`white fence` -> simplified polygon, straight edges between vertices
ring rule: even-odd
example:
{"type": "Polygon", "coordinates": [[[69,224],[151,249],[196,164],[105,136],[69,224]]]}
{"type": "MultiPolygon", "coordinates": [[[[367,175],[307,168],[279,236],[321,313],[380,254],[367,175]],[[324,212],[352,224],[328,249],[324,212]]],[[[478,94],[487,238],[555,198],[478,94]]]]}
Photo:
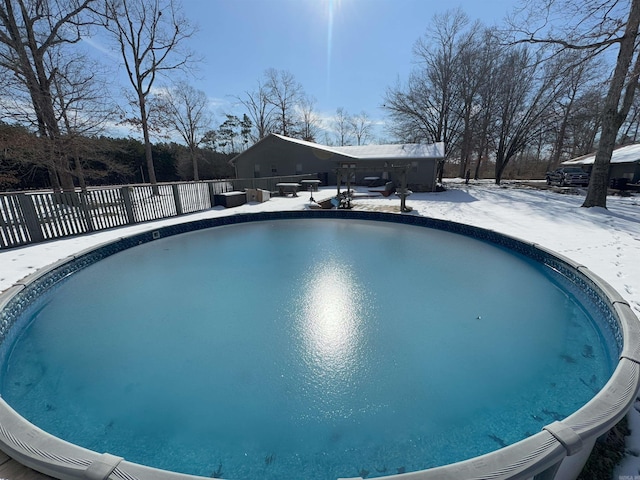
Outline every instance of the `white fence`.
{"type": "Polygon", "coordinates": [[[230,191],[243,191],[247,188],[258,188],[272,192],[277,190],[275,185],[280,182],[296,182],[306,179],[314,179],[316,175],[295,175],[295,176],[246,179],[239,179],[159,184],[154,187],[150,185],[133,185],[92,188],[86,191],[56,193],[52,192],[28,192],[0,194],[0,250],[53,239],[170,217],[209,209],[215,205],[214,195],[230,191]]]}

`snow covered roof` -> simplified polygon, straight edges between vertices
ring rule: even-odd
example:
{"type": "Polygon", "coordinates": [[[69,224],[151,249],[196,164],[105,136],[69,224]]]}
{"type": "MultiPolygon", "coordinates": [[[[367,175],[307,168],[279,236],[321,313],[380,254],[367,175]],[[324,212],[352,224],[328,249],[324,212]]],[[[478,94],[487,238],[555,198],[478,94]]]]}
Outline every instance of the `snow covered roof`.
{"type": "Polygon", "coordinates": [[[292,138],[277,134],[272,135],[288,142],[295,143],[319,150],[350,157],[357,159],[369,159],[402,158],[408,159],[417,158],[444,158],[445,154],[445,144],[442,142],[431,144],[396,144],[353,146],[327,146],[302,140],[292,138]]]}
{"type": "Polygon", "coordinates": [[[396,144],[374,145],[333,147],[336,150],[344,154],[363,159],[370,158],[405,158],[409,159],[414,158],[444,158],[445,155],[443,142],[432,144],[396,144]]]}
{"type": "MultiPolygon", "coordinates": [[[[632,144],[615,149],[612,154],[611,163],[633,163],[640,162],[640,144],[632,144]]],[[[562,162],[562,165],[590,165],[594,163],[596,154],[593,153],[562,162]]]]}

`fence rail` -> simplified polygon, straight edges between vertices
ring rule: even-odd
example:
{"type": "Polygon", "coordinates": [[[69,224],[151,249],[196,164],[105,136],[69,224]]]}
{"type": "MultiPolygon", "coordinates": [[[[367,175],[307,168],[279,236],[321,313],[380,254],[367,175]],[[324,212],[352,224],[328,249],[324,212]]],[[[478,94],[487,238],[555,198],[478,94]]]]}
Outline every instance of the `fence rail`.
{"type": "Polygon", "coordinates": [[[175,183],[157,184],[156,193],[151,185],[131,185],[93,188],[83,191],[57,193],[51,192],[0,193],[0,250],[27,245],[33,243],[186,214],[206,210],[214,206],[214,195],[230,191],[243,191],[248,188],[276,191],[276,184],[282,182],[298,182],[305,179],[314,179],[316,175],[295,175],[291,176],[175,183]]]}

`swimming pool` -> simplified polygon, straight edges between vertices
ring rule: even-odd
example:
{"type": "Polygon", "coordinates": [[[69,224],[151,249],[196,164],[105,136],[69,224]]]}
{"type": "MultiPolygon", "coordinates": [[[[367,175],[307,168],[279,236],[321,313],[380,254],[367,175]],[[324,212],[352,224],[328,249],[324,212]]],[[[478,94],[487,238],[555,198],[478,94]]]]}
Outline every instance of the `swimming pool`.
{"type": "MultiPolygon", "coordinates": [[[[317,251],[318,245],[327,247],[322,251],[322,258],[328,261],[312,268],[299,259],[289,258],[286,248],[270,248],[265,245],[266,252],[261,252],[275,261],[269,268],[273,272],[288,277],[297,285],[301,285],[308,290],[292,304],[292,308],[277,318],[289,318],[293,322],[285,329],[293,332],[299,331],[297,351],[294,347],[293,352],[310,351],[309,360],[303,368],[296,369],[293,363],[282,362],[290,368],[279,371],[283,374],[291,373],[292,381],[282,380],[280,387],[288,390],[290,397],[307,395],[305,402],[290,404],[284,410],[291,411],[298,408],[297,419],[305,418],[307,423],[301,422],[304,430],[317,428],[309,417],[322,416],[335,420],[327,431],[323,431],[318,436],[326,437],[326,445],[338,446],[338,449],[346,446],[347,453],[338,454],[336,449],[325,458],[318,459],[316,454],[314,462],[321,465],[324,460],[329,477],[305,475],[305,478],[334,478],[338,476],[377,476],[395,474],[473,457],[499,448],[504,443],[506,445],[528,437],[524,440],[487,455],[503,457],[514,450],[519,452],[512,463],[520,467],[532,468],[525,462],[536,463],[536,454],[544,457],[548,465],[538,463],[540,471],[560,461],[570,448],[572,454],[577,448],[576,437],[570,436],[575,430],[565,428],[566,422],[577,415],[579,419],[580,410],[568,419],[563,418],[591,399],[594,391],[581,404],[564,410],[551,404],[537,405],[532,411],[523,410],[520,420],[523,424],[515,434],[499,430],[477,427],[481,434],[472,438],[482,438],[482,441],[473,441],[468,450],[460,458],[437,459],[432,463],[437,454],[431,454],[432,458],[421,464],[415,463],[412,458],[424,458],[425,452],[434,450],[429,447],[421,452],[417,438],[425,436],[425,430],[412,432],[409,439],[397,437],[411,427],[414,427],[416,422],[397,414],[391,416],[391,427],[379,423],[380,428],[370,428],[367,421],[373,419],[378,421],[385,416],[384,405],[395,397],[417,397],[420,401],[437,401],[425,394],[439,390],[435,388],[443,380],[436,377],[429,377],[429,388],[414,382],[409,385],[394,377],[394,369],[385,369],[384,365],[376,365],[362,361],[363,352],[376,350],[376,338],[380,338],[365,331],[368,329],[377,330],[386,341],[382,343],[384,348],[377,347],[378,350],[391,350],[399,345],[415,344],[413,349],[405,348],[414,358],[421,347],[429,346],[428,352],[439,348],[447,352],[445,363],[453,365],[462,363],[466,367],[462,373],[470,373],[454,384],[466,387],[466,390],[455,392],[450,398],[438,399],[446,405],[456,401],[456,417],[466,419],[462,423],[466,424],[455,434],[451,435],[450,442],[461,443],[456,438],[468,438],[468,431],[473,430],[473,417],[465,417],[460,413],[462,410],[474,412],[474,417],[482,416],[483,398],[500,388],[501,382],[492,382],[493,379],[481,376],[484,366],[480,360],[473,357],[473,342],[469,338],[479,340],[479,336],[484,330],[491,329],[495,314],[493,302],[483,303],[481,299],[472,302],[458,302],[463,311],[456,313],[457,321],[473,334],[466,339],[452,333],[449,339],[445,338],[447,334],[440,331],[437,341],[429,343],[433,335],[398,335],[398,331],[415,331],[416,325],[403,325],[403,322],[418,317],[409,313],[417,307],[413,303],[420,299],[420,290],[412,291],[401,281],[403,276],[411,277],[410,272],[396,271],[390,266],[397,261],[390,251],[406,257],[406,260],[412,261],[421,247],[419,244],[412,244],[415,239],[411,231],[407,234],[401,233],[417,226],[427,226],[450,232],[461,233],[483,239],[474,246],[480,250],[490,248],[486,241],[502,246],[498,250],[503,253],[503,248],[508,247],[518,252],[515,256],[520,267],[529,265],[527,268],[550,270],[542,276],[549,274],[557,284],[579,284],[582,292],[577,294],[581,303],[589,305],[589,309],[599,310],[601,327],[606,327],[601,333],[616,359],[622,347],[622,337],[631,333],[626,327],[620,328],[625,323],[617,321],[621,312],[623,318],[628,312],[619,298],[604,300],[593,292],[600,293],[596,288],[602,289],[599,283],[592,284],[583,279],[579,269],[575,269],[540,248],[482,230],[411,216],[359,214],[356,211],[325,215],[327,212],[313,213],[312,216],[319,219],[314,226],[326,221],[335,215],[349,230],[358,228],[358,221],[385,220],[387,223],[373,225],[373,231],[364,231],[365,235],[372,238],[380,236],[379,228],[391,228],[395,233],[386,240],[388,248],[373,266],[371,272],[365,275],[357,269],[364,263],[356,258],[359,253],[365,258],[375,254],[362,248],[347,252],[341,257],[339,252],[341,248],[333,237],[322,238],[323,232],[295,223],[294,228],[309,236],[302,242],[313,246],[317,251]],[[336,325],[333,328],[303,328],[301,325],[311,320],[314,325],[324,322],[331,325],[331,319],[321,319],[313,314],[319,310],[312,301],[306,301],[320,295],[316,290],[327,287],[330,291],[327,294],[336,299],[337,308],[342,297],[348,308],[337,315],[341,320],[338,324],[343,330],[336,333],[336,325]],[[402,291],[389,290],[389,298],[373,299],[360,279],[373,276],[382,279],[388,287],[398,284],[402,291]],[[374,440],[373,454],[375,461],[365,459],[360,454],[363,449],[361,443],[349,446],[350,436],[357,430],[374,440]],[[391,381],[389,389],[397,394],[386,397],[375,398],[375,390],[367,390],[367,385],[374,384],[376,379],[391,381]],[[373,307],[374,313],[380,312],[378,323],[370,327],[350,328],[349,325],[358,324],[358,318],[369,316],[372,312],[366,310],[373,307]],[[393,438],[392,444],[405,454],[405,459],[389,458],[389,448],[379,445],[380,438],[393,438]],[[350,412],[340,411],[340,405],[327,392],[335,396],[347,396],[352,403],[349,404],[350,412]],[[533,448],[534,453],[523,454],[521,450],[537,439],[542,441],[544,448],[533,448]],[[313,404],[314,399],[318,403],[310,413],[300,406],[313,404]],[[406,392],[408,387],[414,390],[411,395],[398,395],[397,392],[406,392]],[[379,330],[392,323],[398,328],[382,331],[379,330]],[[369,414],[375,410],[373,417],[362,416],[358,412],[362,410],[369,414]],[[540,267],[530,261],[532,256],[546,267],[540,267]],[[338,471],[332,469],[335,465],[349,464],[338,471]],[[407,449],[415,448],[415,455],[406,455],[407,449]],[[315,379],[315,382],[300,381],[306,376],[315,379]],[[305,385],[305,389],[296,392],[295,385],[305,385]],[[358,366],[358,368],[339,368],[345,364],[358,366]],[[552,451],[551,460],[542,454],[552,451]],[[385,306],[391,305],[392,311],[384,312],[385,306]],[[336,392],[335,387],[343,386],[343,392],[336,392]],[[361,301],[348,302],[361,296],[361,301]],[[317,244],[312,243],[320,238],[323,241],[317,244]],[[295,312],[307,312],[296,316],[295,312]],[[347,422],[335,422],[336,418],[347,422]],[[356,348],[358,344],[366,348],[356,348]],[[544,427],[541,433],[534,434],[544,427]],[[395,422],[397,430],[392,429],[395,422]],[[400,223],[409,223],[408,227],[400,223]],[[362,397],[366,397],[366,401],[362,401],[362,397]]],[[[174,234],[200,230],[214,225],[234,223],[228,242],[233,243],[233,238],[240,238],[237,228],[252,228],[257,225],[266,230],[266,235],[278,235],[282,230],[281,228],[269,228],[272,222],[260,222],[251,226],[245,222],[260,220],[278,220],[288,222],[308,222],[308,212],[242,216],[170,227],[108,245],[98,251],[79,256],[72,264],[67,264],[61,269],[55,269],[39,277],[40,281],[30,287],[34,291],[29,293],[29,288],[7,301],[7,306],[3,311],[4,316],[9,311],[17,319],[19,311],[13,312],[17,303],[21,309],[40,308],[40,305],[31,300],[36,298],[44,298],[41,293],[54,285],[57,290],[64,290],[66,282],[61,282],[73,270],[81,270],[84,265],[94,264],[97,259],[107,258],[94,266],[106,265],[118,256],[110,257],[111,252],[121,251],[122,255],[135,254],[136,249],[128,250],[128,247],[153,240],[158,237],[157,247],[163,247],[153,251],[168,252],[183,244],[184,237],[171,237],[174,234]]],[[[273,478],[283,478],[278,468],[286,462],[288,447],[257,448],[246,463],[256,465],[245,472],[234,467],[231,459],[235,454],[225,456],[218,454],[205,471],[191,471],[201,475],[220,474],[229,478],[254,478],[259,467],[269,479],[269,472],[274,472],[273,478]]],[[[581,340],[577,348],[567,354],[564,350],[552,350],[558,346],[545,343],[544,338],[532,343],[538,343],[542,348],[551,349],[542,355],[546,357],[552,356],[555,361],[552,368],[543,368],[538,373],[558,372],[559,378],[547,380],[547,384],[555,383],[556,385],[562,383],[559,379],[565,378],[562,368],[578,368],[574,360],[602,355],[607,349],[599,349],[596,340],[581,340]]],[[[224,290],[226,284],[231,284],[231,276],[238,276],[240,282],[256,282],[263,286],[264,297],[260,297],[260,303],[269,306],[269,292],[273,282],[261,272],[252,271],[251,266],[256,263],[256,253],[248,252],[247,256],[251,260],[240,265],[237,272],[215,272],[215,275],[222,283],[216,284],[216,290],[224,290]]],[[[265,367],[259,376],[241,370],[229,376],[236,380],[243,377],[243,388],[257,388],[253,396],[259,396],[277,375],[265,367]],[[260,386],[261,378],[270,380],[260,386]]],[[[465,281],[477,287],[483,278],[477,278],[477,272],[486,271],[488,267],[478,260],[479,265],[469,265],[469,260],[464,273],[457,270],[453,281],[457,281],[461,289],[465,281]]],[[[286,337],[273,326],[260,332],[252,349],[260,345],[259,338],[269,338],[265,343],[280,353],[287,350],[283,346],[293,342],[278,344],[278,340],[286,337]]],[[[516,354],[509,362],[504,356],[495,360],[503,366],[513,363],[513,359],[523,360],[534,353],[527,352],[528,343],[518,339],[515,334],[511,347],[516,354]]],[[[576,376],[576,381],[586,390],[597,390],[605,383],[608,373],[598,372],[595,380],[585,373],[576,376]]],[[[619,418],[629,404],[626,396],[624,402],[615,401],[615,412],[609,406],[595,416],[600,420],[619,418]]],[[[611,379],[596,397],[588,403],[587,408],[604,396],[618,395],[637,386],[637,377],[622,390],[615,388],[615,392],[611,392],[611,379]]],[[[439,305],[430,305],[429,325],[443,324],[446,318],[438,311],[439,305]]],[[[431,273],[440,278],[446,270],[437,270],[438,264],[443,263],[436,253],[422,252],[421,255],[431,255],[429,264],[434,268],[431,273]]],[[[521,312],[544,307],[532,288],[531,304],[520,304],[521,312]]],[[[587,423],[580,421],[580,427],[589,431],[606,431],[608,427],[601,422],[596,428],[591,417],[587,423]]],[[[493,465],[477,458],[466,462],[473,462],[473,470],[480,471],[484,465],[487,469],[493,465]]],[[[275,415],[275,424],[260,427],[258,430],[268,432],[284,422],[280,416],[275,415]]],[[[438,235],[447,235],[446,241],[468,241],[468,238],[439,231],[438,235]]],[[[518,376],[518,368],[514,368],[507,384],[526,381],[518,376]]],[[[120,454],[110,447],[98,443],[89,446],[98,451],[111,451],[113,453],[120,454]]],[[[167,418],[165,426],[185,424],[184,418],[167,418]]],[[[491,261],[499,279],[508,269],[491,261]]],[[[42,411],[50,413],[61,409],[57,404],[44,405],[42,411]]],[[[146,458],[127,452],[127,460],[148,462],[146,458]]],[[[632,355],[624,354],[622,363],[635,371],[635,363],[626,359],[632,355]]],[[[295,472],[303,463],[288,462],[294,471],[289,478],[299,478],[295,472]]],[[[213,350],[224,353],[222,359],[234,352],[224,350],[224,345],[217,345],[213,350]]],[[[494,423],[513,423],[513,417],[494,418],[494,423]]],[[[546,328],[524,330],[524,339],[546,328]]],[[[163,365],[162,371],[178,368],[175,361],[163,365]]],[[[504,331],[505,327],[513,329],[513,320],[510,325],[496,325],[494,332],[504,331]]],[[[545,321],[548,312],[539,311],[534,318],[545,321]]],[[[221,318],[233,318],[234,311],[221,311],[221,318]]],[[[5,345],[13,345],[12,330],[9,329],[5,345]]],[[[509,283],[497,286],[498,291],[509,292],[509,283]]],[[[515,412],[521,406],[522,397],[513,400],[515,412]]],[[[588,448],[588,439],[580,437],[582,442],[587,445],[578,452],[583,454],[588,448]]],[[[132,468],[127,461],[118,462],[118,468],[132,468]]],[[[441,468],[470,468],[464,463],[441,468]]],[[[223,230],[217,230],[215,240],[223,240],[223,230]]],[[[183,309],[194,303],[192,297],[189,302],[182,303],[180,308],[183,309]]],[[[150,261],[151,266],[164,256],[149,256],[156,261],[150,261]]],[[[114,421],[109,428],[117,430],[120,422],[114,421]]],[[[194,297],[206,295],[205,291],[194,291],[194,297]]],[[[103,460],[102,464],[109,465],[117,459],[103,460]]],[[[392,357],[393,361],[402,363],[403,357],[392,357]]],[[[130,393],[136,386],[124,385],[124,391],[128,388],[130,393]]],[[[175,298],[164,306],[163,311],[175,302],[175,298]]],[[[486,292],[486,297],[491,299],[495,292],[486,292]]],[[[214,237],[203,237],[205,242],[213,241],[214,237]]],[[[178,390],[194,388],[184,384],[178,390]]],[[[129,336],[126,332],[120,332],[124,340],[129,336]]],[[[140,279],[133,278],[131,281],[140,285],[140,279]]],[[[217,379],[222,377],[224,372],[216,372],[217,379]]],[[[16,385],[17,392],[24,388],[24,385],[16,385]]],[[[458,245],[460,250],[465,250],[465,243],[458,245]]],[[[232,363],[238,364],[242,361],[242,356],[232,363]]],[[[110,383],[117,389],[118,384],[116,380],[110,383]]],[[[443,303],[453,304],[454,300],[445,300],[443,303]]],[[[608,361],[604,369],[613,368],[608,361]]],[[[85,282],[91,291],[92,282],[85,282]]],[[[284,430],[290,432],[293,428],[291,425],[284,430]]],[[[80,343],[70,350],[80,349],[80,343]]],[[[426,428],[431,433],[438,428],[426,428]]],[[[505,390],[497,390],[505,397],[505,390]]],[[[448,438],[444,433],[437,438],[448,438]]],[[[44,332],[46,338],[53,332],[44,332]]],[[[243,429],[235,423],[237,431],[243,429]]],[[[96,279],[103,275],[96,272],[96,279]]],[[[131,290],[125,283],[124,290],[131,290]]],[[[438,293],[438,298],[442,298],[443,292],[438,293]]],[[[166,254],[169,259],[174,257],[169,253],[166,254]]],[[[619,374],[620,364],[615,372],[619,374]]],[[[502,467],[509,475],[508,468],[502,467]]],[[[100,379],[104,374],[96,375],[100,379]]],[[[280,243],[287,240],[280,238],[280,243]]],[[[86,269],[81,274],[92,270],[86,269]]],[[[184,452],[177,456],[184,457],[184,452]]],[[[108,427],[109,420],[104,421],[108,427]]],[[[220,251],[225,251],[218,245],[220,251]]]]}

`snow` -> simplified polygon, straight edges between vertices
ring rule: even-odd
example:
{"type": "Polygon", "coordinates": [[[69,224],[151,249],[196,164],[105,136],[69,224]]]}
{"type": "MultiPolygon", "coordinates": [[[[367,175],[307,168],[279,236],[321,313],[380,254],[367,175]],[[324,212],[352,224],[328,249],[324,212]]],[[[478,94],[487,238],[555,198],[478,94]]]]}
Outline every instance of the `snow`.
{"type": "Polygon", "coordinates": [[[393,159],[402,158],[407,159],[444,158],[445,154],[445,144],[442,142],[431,144],[393,144],[381,145],[371,144],[360,146],[347,146],[333,147],[334,150],[357,158],[364,159],[368,158],[375,159],[391,158],[393,159]]]}
{"type": "MultiPolygon", "coordinates": [[[[415,193],[406,200],[414,214],[455,221],[489,229],[538,243],[584,265],[614,287],[629,303],[635,314],[640,317],[640,196],[622,197],[610,196],[607,201],[608,208],[580,208],[584,198],[584,190],[574,194],[560,194],[555,191],[530,188],[524,183],[512,182],[502,186],[496,186],[489,182],[472,182],[466,186],[462,180],[446,181],[447,191],[436,193],[415,193]]],[[[0,292],[31,273],[79,251],[134,233],[151,230],[161,226],[205,218],[263,211],[296,210],[306,209],[309,205],[309,192],[302,192],[296,197],[274,197],[263,203],[251,203],[228,209],[217,207],[204,212],[45,243],[0,252],[0,292]]],[[[616,472],[615,477],[640,475],[640,414],[636,408],[640,408],[640,401],[629,413],[629,425],[633,433],[627,442],[628,454],[616,472]]],[[[353,202],[359,208],[399,212],[399,200],[396,196],[368,198],[358,196],[353,202]]],[[[316,200],[323,200],[335,194],[335,186],[312,193],[316,200]]]]}
{"type": "Polygon", "coordinates": [[[440,142],[432,144],[371,144],[359,146],[327,146],[303,140],[272,133],[271,135],[287,142],[299,144],[320,151],[339,154],[351,157],[355,159],[383,159],[388,158],[392,159],[403,158],[405,159],[444,158],[445,154],[445,146],[444,142],[440,142]]]}
{"type": "MultiPolygon", "coordinates": [[[[619,163],[627,163],[640,162],[640,144],[634,144],[614,149],[610,162],[614,164],[619,163]]],[[[594,153],[562,162],[562,165],[590,165],[594,163],[596,154],[594,153]]]]}

